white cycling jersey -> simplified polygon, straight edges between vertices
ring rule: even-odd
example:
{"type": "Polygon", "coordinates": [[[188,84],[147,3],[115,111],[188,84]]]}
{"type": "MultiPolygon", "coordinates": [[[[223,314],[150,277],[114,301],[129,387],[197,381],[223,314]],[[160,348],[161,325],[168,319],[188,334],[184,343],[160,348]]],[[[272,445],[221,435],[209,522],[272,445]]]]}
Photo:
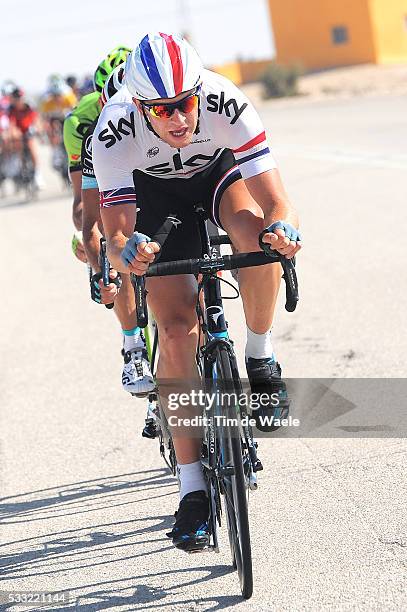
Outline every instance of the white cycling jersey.
{"type": "Polygon", "coordinates": [[[145,119],[136,107],[128,90],[124,85],[109,101],[103,109],[93,135],[93,162],[97,181],[101,195],[101,207],[108,207],[123,203],[136,204],[136,187],[133,180],[133,171],[137,169],[149,175],[164,179],[179,178],[187,180],[216,162],[224,149],[231,149],[242,176],[245,180],[277,166],[268,146],[264,128],[258,114],[249,100],[235,85],[220,75],[205,69],[200,97],[199,133],[195,135],[191,144],[180,149],[172,148],[148,129],[145,119]]]}

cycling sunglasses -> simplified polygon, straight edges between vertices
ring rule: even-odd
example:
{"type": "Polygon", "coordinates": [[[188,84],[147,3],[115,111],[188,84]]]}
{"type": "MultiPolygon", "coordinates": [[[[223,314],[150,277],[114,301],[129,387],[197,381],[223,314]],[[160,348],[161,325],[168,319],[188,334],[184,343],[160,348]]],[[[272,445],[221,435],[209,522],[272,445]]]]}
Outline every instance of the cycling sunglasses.
{"type": "Polygon", "coordinates": [[[155,104],[150,104],[143,102],[140,104],[153,116],[162,119],[166,119],[170,118],[176,109],[185,114],[189,113],[197,107],[199,98],[200,88],[198,88],[195,92],[175,103],[155,104]]]}

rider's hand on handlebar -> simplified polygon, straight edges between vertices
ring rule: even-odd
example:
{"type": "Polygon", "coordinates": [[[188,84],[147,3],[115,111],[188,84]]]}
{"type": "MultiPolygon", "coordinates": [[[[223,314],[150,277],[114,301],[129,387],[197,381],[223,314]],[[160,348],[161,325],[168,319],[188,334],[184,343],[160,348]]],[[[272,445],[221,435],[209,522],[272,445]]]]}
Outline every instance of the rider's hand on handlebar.
{"type": "Polygon", "coordinates": [[[113,303],[121,287],[121,279],[119,274],[115,269],[110,269],[109,274],[109,278],[112,282],[105,286],[103,282],[102,273],[95,273],[91,279],[91,296],[92,300],[99,304],[109,304],[113,303]]]}
{"type": "Polygon", "coordinates": [[[275,250],[286,257],[288,259],[292,258],[302,247],[300,232],[290,224],[284,221],[278,221],[269,226],[260,236],[261,243],[269,244],[271,249],[275,250]]]}
{"type": "Polygon", "coordinates": [[[136,232],[127,242],[125,247],[122,252],[121,257],[129,271],[139,276],[146,274],[149,264],[154,262],[155,254],[160,251],[160,246],[158,243],[149,241],[149,237],[136,232]]]}
{"type": "Polygon", "coordinates": [[[157,254],[160,250],[160,246],[155,242],[143,242],[137,245],[137,253],[134,260],[130,263],[128,267],[130,271],[135,273],[136,275],[141,276],[145,274],[148,268],[149,264],[154,262],[156,252],[157,254]]]}
{"type": "Polygon", "coordinates": [[[113,281],[106,286],[104,286],[103,279],[100,279],[98,282],[100,288],[101,300],[101,304],[108,304],[113,303],[120,289],[121,285],[121,281],[120,276],[116,270],[112,269],[109,272],[109,279],[113,281]]]}

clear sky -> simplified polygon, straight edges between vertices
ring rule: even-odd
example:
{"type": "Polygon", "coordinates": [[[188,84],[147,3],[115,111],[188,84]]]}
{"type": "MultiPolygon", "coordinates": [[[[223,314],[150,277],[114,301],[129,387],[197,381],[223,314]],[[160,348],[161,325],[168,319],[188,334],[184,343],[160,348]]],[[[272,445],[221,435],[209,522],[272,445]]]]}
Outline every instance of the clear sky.
{"type": "Polygon", "coordinates": [[[0,83],[9,77],[31,94],[43,91],[48,74],[57,72],[65,75],[72,73],[82,76],[87,73],[92,73],[105,54],[119,43],[134,47],[148,31],[180,32],[188,31],[195,46],[204,62],[208,65],[230,61],[239,56],[245,59],[266,59],[274,54],[267,0],[133,0],[22,0],[2,0],[2,9],[0,47],[0,83]]]}

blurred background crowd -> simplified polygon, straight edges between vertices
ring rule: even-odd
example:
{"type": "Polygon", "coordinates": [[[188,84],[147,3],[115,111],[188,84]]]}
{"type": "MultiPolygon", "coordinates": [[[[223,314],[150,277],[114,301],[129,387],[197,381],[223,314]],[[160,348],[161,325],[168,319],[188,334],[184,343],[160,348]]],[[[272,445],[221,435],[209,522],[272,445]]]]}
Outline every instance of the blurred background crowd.
{"type": "Polygon", "coordinates": [[[29,176],[32,188],[38,190],[45,186],[39,165],[38,142],[50,144],[52,151],[52,166],[59,173],[64,182],[68,182],[67,160],[63,142],[63,123],[66,116],[78,103],[81,98],[94,90],[93,79],[90,74],[80,78],[74,75],[63,76],[58,74],[53,74],[48,77],[46,90],[40,95],[36,97],[27,96],[23,88],[11,79],[5,80],[1,85],[0,110],[0,185],[9,178],[17,191],[26,184],[29,176]]]}

